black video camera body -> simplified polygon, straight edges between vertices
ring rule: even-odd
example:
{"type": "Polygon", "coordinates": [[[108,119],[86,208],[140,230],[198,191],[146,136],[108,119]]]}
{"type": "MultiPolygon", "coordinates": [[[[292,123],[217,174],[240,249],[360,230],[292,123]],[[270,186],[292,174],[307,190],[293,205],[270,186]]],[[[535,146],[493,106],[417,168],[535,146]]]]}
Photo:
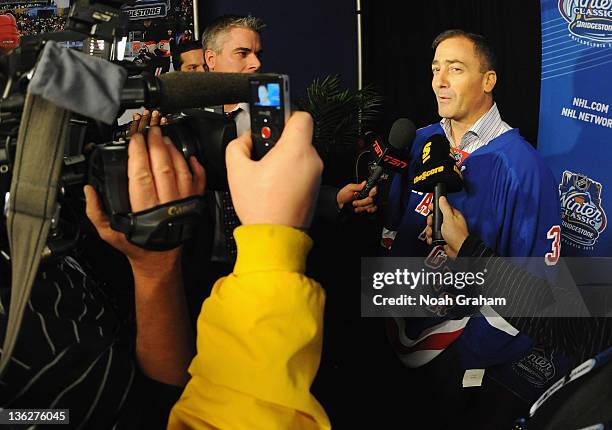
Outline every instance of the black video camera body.
{"type": "MultiPolygon", "coordinates": [[[[192,235],[194,223],[204,210],[203,200],[198,197],[188,198],[178,202],[172,202],[143,212],[133,213],[129,202],[127,167],[128,142],[122,139],[116,142],[99,145],[93,151],[89,165],[89,183],[96,188],[102,199],[103,206],[110,218],[112,228],[125,234],[129,241],[146,249],[159,250],[169,249],[176,246],[192,235]]],[[[227,175],[225,164],[225,150],[228,143],[237,137],[235,122],[226,116],[200,109],[190,109],[182,112],[178,118],[161,127],[163,135],[169,137],[187,161],[194,155],[207,172],[207,190],[228,190],[227,175]]]]}

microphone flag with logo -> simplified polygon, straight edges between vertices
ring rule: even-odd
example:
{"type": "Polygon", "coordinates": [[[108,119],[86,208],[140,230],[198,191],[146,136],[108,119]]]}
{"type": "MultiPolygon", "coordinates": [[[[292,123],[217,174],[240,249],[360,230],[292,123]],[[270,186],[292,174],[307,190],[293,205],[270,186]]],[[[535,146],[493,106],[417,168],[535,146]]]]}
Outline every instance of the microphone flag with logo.
{"type": "Polygon", "coordinates": [[[439,197],[446,196],[447,192],[456,192],[461,190],[463,185],[463,178],[461,173],[455,162],[455,153],[448,140],[444,135],[436,134],[428,138],[423,148],[421,155],[420,164],[416,170],[416,174],[413,180],[413,188],[415,191],[428,192],[433,192],[434,196],[433,201],[433,224],[432,241],[433,245],[441,245],[445,243],[441,233],[441,227],[443,220],[441,211],[439,207],[439,197]]]}
{"type": "Polygon", "coordinates": [[[405,118],[400,118],[394,122],[389,135],[389,139],[387,144],[378,134],[371,132],[366,133],[365,138],[369,143],[371,150],[374,155],[375,159],[365,186],[354,199],[358,200],[368,197],[370,190],[377,184],[384,172],[394,172],[401,173],[408,168],[408,160],[407,155],[414,140],[416,129],[412,121],[405,118]]]}

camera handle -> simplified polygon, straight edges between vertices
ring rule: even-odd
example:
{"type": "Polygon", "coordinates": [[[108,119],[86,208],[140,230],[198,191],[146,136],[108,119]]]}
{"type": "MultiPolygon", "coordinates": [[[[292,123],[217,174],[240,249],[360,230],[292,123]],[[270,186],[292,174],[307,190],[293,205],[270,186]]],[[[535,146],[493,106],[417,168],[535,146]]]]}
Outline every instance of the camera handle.
{"type": "Polygon", "coordinates": [[[169,250],[178,246],[188,239],[193,237],[196,227],[204,212],[205,202],[201,196],[193,196],[180,200],[174,201],[146,210],[134,213],[120,214],[111,215],[111,226],[114,230],[124,233],[128,241],[133,244],[145,249],[157,251],[169,250]]]}

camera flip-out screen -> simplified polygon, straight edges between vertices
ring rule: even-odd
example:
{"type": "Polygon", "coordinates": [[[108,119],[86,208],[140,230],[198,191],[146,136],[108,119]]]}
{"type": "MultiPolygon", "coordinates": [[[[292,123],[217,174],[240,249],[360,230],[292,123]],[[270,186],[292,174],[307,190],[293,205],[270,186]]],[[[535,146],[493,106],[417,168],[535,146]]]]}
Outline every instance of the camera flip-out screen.
{"type": "Polygon", "coordinates": [[[256,94],[253,95],[253,99],[256,100],[255,105],[256,106],[277,107],[281,107],[280,84],[276,83],[262,83],[257,86],[256,90],[256,94]]]}

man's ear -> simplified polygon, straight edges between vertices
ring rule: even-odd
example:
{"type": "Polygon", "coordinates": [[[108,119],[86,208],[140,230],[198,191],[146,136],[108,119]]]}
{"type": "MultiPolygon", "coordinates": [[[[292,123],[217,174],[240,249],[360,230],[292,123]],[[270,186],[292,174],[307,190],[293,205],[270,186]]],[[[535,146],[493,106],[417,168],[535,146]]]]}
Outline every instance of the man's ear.
{"type": "Polygon", "coordinates": [[[204,53],[204,56],[205,64],[208,70],[213,71],[214,71],[216,60],[216,53],[211,49],[206,49],[204,53]]]}
{"type": "Polygon", "coordinates": [[[497,78],[496,72],[494,70],[490,70],[484,73],[483,81],[484,89],[485,93],[491,93],[493,90],[496,84],[497,78]]]}

